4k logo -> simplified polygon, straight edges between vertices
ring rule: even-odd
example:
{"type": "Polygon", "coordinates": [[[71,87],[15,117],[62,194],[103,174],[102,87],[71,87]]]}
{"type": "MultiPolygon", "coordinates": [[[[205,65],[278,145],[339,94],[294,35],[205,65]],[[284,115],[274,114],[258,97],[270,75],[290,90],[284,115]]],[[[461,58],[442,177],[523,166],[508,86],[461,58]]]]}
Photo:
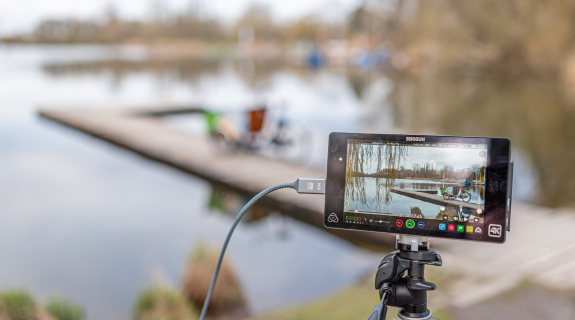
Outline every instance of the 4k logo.
{"type": "Polygon", "coordinates": [[[490,224],[489,227],[489,236],[492,237],[501,237],[502,233],[502,226],[500,225],[494,224],[490,224]]]}

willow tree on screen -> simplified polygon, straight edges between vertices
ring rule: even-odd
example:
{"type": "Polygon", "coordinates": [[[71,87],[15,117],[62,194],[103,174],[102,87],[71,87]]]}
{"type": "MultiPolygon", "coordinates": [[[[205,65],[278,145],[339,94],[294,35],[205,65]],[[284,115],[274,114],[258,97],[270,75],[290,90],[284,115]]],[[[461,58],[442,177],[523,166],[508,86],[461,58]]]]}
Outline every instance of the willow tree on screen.
{"type": "Polygon", "coordinates": [[[374,201],[375,209],[379,210],[381,204],[387,204],[393,199],[390,191],[398,177],[399,170],[404,162],[407,155],[407,146],[401,145],[373,144],[352,143],[348,145],[348,153],[346,169],[346,194],[347,204],[349,200],[358,201],[364,205],[368,205],[368,201],[374,201]],[[375,196],[372,200],[367,196],[366,187],[366,178],[375,178],[375,196]]]}

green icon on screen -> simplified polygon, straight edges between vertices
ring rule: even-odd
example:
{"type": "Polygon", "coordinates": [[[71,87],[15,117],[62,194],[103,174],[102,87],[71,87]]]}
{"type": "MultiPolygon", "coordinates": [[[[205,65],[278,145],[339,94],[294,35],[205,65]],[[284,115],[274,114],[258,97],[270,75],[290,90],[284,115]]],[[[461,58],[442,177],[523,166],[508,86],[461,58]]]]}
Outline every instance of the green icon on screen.
{"type": "Polygon", "coordinates": [[[410,219],[406,221],[406,226],[409,228],[413,228],[415,226],[415,222],[412,220],[410,219]]]}
{"type": "Polygon", "coordinates": [[[464,225],[457,225],[457,231],[460,232],[464,232],[464,225]]]}

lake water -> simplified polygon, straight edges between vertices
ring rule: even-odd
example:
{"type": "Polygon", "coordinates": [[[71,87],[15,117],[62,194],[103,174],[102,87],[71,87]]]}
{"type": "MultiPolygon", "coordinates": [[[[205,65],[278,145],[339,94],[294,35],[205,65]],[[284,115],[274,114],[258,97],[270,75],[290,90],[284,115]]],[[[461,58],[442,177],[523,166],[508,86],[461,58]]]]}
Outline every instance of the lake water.
{"type": "MultiPolygon", "coordinates": [[[[307,134],[305,163],[324,168],[328,133],[333,131],[509,137],[512,142],[512,158],[515,162],[514,199],[552,207],[573,206],[575,197],[575,174],[571,168],[575,160],[575,149],[569,144],[575,137],[575,102],[571,102],[562,91],[564,87],[559,80],[533,78],[508,78],[473,74],[414,76],[380,72],[360,72],[350,68],[342,70],[321,69],[313,71],[269,63],[172,60],[146,60],[146,53],[140,48],[85,47],[69,49],[43,47],[26,49],[3,49],[3,55],[18,56],[19,63],[3,64],[13,70],[26,66],[31,73],[18,72],[9,78],[14,83],[26,83],[26,88],[36,93],[28,97],[39,104],[95,106],[112,103],[125,105],[160,104],[199,105],[226,112],[234,119],[240,118],[242,112],[263,101],[269,104],[276,118],[281,115],[307,134]]],[[[205,133],[196,120],[171,121],[178,128],[196,133],[205,133]]],[[[3,100],[9,100],[12,95],[8,92],[3,100]]]]}
{"type": "MultiPolygon", "coordinates": [[[[345,204],[345,210],[350,212],[381,213],[385,213],[398,216],[414,215],[421,215],[426,218],[436,218],[440,212],[441,205],[416,199],[403,195],[395,193],[391,189],[411,190],[416,189],[431,190],[435,190],[438,200],[442,200],[440,188],[458,186],[459,184],[410,179],[395,179],[389,187],[385,187],[385,179],[369,177],[350,177],[355,180],[352,190],[346,191],[345,204]],[[364,195],[365,197],[357,196],[364,195]]],[[[480,187],[476,186],[471,186],[465,189],[472,195],[469,204],[484,204],[479,194],[480,187]]],[[[458,197],[455,201],[462,201],[458,197]]]]}
{"type": "MultiPolygon", "coordinates": [[[[145,159],[96,139],[38,118],[35,111],[40,107],[99,107],[103,105],[140,105],[195,102],[199,99],[230,109],[241,107],[252,100],[251,87],[228,66],[202,67],[173,65],[148,67],[139,65],[139,51],[105,47],[0,47],[0,252],[2,260],[0,270],[0,290],[23,287],[43,302],[50,297],[61,297],[84,306],[90,319],[130,319],[132,306],[140,290],[159,274],[175,286],[179,284],[185,263],[195,247],[202,242],[220,248],[234,215],[224,214],[211,201],[214,191],[211,185],[199,179],[145,159]],[[83,69],[83,64],[109,63],[113,65],[83,69]]],[[[383,254],[366,251],[321,230],[277,213],[273,213],[256,221],[240,224],[226,253],[237,272],[250,309],[259,312],[304,302],[335,291],[353,283],[375,269],[383,254]]],[[[306,87],[296,74],[277,75],[289,86],[306,87]]],[[[326,75],[315,78],[326,87],[339,83],[326,75]]],[[[352,110],[340,101],[332,106],[341,110],[352,110]]],[[[350,124],[343,126],[344,131],[356,129],[350,124]]],[[[308,97],[312,104],[317,97],[311,93],[308,97]]],[[[323,127],[329,127],[330,120],[325,118],[323,127]]]]}
{"type": "MultiPolygon", "coordinates": [[[[0,252],[3,259],[0,275],[0,289],[26,288],[41,300],[53,296],[60,296],[85,306],[90,319],[128,319],[138,291],[149,282],[153,274],[160,273],[176,286],[179,282],[185,262],[196,245],[202,243],[220,246],[233,218],[209,204],[214,187],[204,181],[142,158],[98,140],[38,118],[35,111],[40,107],[81,107],[163,105],[202,105],[237,116],[255,103],[265,101],[274,106],[273,111],[307,133],[303,163],[321,168],[325,166],[328,133],[333,131],[494,136],[510,136],[516,163],[514,199],[550,206],[572,206],[575,198],[575,175],[571,169],[575,159],[575,149],[569,145],[575,136],[575,109],[563,99],[557,84],[544,80],[491,79],[474,76],[416,78],[379,72],[363,73],[350,70],[309,70],[269,64],[175,60],[147,60],[145,49],[133,47],[80,46],[0,47],[0,252]]],[[[375,268],[383,254],[366,251],[320,230],[276,213],[253,222],[240,224],[227,253],[237,270],[252,311],[258,312],[303,302],[329,293],[352,283],[375,268]]],[[[203,122],[194,117],[166,119],[166,125],[196,134],[206,134],[203,122]]]]}

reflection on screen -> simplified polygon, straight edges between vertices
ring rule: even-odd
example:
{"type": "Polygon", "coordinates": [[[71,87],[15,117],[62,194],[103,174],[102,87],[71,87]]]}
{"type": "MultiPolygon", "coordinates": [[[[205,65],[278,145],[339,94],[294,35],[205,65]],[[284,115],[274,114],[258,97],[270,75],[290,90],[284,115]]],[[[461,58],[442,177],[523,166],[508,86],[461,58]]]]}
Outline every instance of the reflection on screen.
{"type": "Polygon", "coordinates": [[[483,216],[485,193],[485,171],[487,163],[487,144],[423,143],[396,143],[376,141],[371,142],[348,140],[344,211],[351,213],[376,214],[406,217],[477,222],[483,222],[483,216]]]}

